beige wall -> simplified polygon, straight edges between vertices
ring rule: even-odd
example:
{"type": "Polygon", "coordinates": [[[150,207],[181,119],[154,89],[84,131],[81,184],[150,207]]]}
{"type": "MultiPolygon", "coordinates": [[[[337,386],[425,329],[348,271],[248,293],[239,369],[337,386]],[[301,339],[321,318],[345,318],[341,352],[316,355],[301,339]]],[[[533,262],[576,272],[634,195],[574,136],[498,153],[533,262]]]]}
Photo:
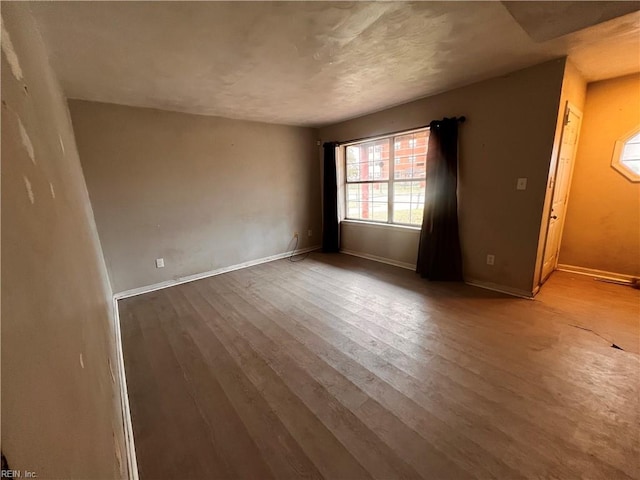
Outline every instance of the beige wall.
{"type": "Polygon", "coordinates": [[[563,264],[640,277],[640,183],[633,183],[611,167],[611,163],[615,140],[640,126],[640,74],[593,83],[588,86],[581,133],[568,205],[567,217],[561,246],[559,263],[563,264]]]}
{"type": "MultiPolygon", "coordinates": [[[[344,141],[418,127],[445,116],[465,115],[468,119],[460,128],[460,173],[459,178],[460,224],[465,280],[530,295],[533,285],[540,226],[565,64],[564,60],[560,59],[523,70],[321,129],[322,141],[344,141]],[[524,191],[516,191],[517,177],[528,177],[528,188],[524,191]],[[495,266],[486,265],[486,254],[495,254],[495,266]]],[[[388,228],[388,234],[370,233],[365,226],[356,229],[344,226],[342,242],[367,254],[382,256],[382,252],[394,261],[406,262],[415,259],[416,233],[410,230],[399,233],[388,228]]]]}
{"type": "Polygon", "coordinates": [[[13,469],[34,471],[41,478],[116,478],[126,475],[118,465],[117,454],[124,462],[122,422],[117,384],[110,378],[110,363],[115,372],[111,293],[75,145],[71,123],[61,90],[48,64],[44,49],[26,4],[2,3],[2,15],[13,49],[3,31],[2,44],[2,172],[1,183],[2,299],[2,450],[13,469]]]}
{"type": "Polygon", "coordinates": [[[394,264],[408,268],[415,268],[420,234],[420,229],[407,227],[390,227],[385,225],[369,224],[358,222],[347,222],[341,222],[341,250],[345,252],[352,252],[375,259],[387,261],[394,264]]]}
{"type": "Polygon", "coordinates": [[[290,127],[82,101],[69,101],[80,154],[113,289],[119,292],[282,253],[291,248],[294,230],[300,232],[300,247],[319,245],[321,236],[319,163],[315,129],[290,127]],[[155,258],[164,258],[166,267],[159,269],[155,266],[155,258]],[[314,232],[311,238],[306,235],[309,228],[314,232]]]}

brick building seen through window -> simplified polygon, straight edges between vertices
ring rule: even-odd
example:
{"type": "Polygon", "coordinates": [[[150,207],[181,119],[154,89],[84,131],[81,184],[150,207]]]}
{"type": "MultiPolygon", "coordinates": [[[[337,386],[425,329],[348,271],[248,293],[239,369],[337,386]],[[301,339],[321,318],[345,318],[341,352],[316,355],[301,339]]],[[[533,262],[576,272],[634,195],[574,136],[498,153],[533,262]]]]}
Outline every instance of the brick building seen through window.
{"type": "Polygon", "coordinates": [[[426,158],[429,132],[427,128],[422,130],[351,144],[345,147],[346,171],[346,217],[350,219],[412,225],[420,225],[422,220],[426,179],[426,158]]]}

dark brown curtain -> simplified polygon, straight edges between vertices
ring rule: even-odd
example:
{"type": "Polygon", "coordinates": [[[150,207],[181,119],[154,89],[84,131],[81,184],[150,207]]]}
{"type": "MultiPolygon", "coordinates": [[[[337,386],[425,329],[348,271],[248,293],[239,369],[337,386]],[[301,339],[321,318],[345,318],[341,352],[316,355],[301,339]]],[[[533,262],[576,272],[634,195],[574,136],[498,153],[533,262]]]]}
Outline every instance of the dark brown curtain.
{"type": "Polygon", "coordinates": [[[458,136],[458,118],[446,118],[440,121],[431,122],[427,158],[427,173],[424,214],[420,238],[417,266],[416,270],[421,276],[430,280],[462,281],[462,266],[458,224],[457,205],[458,136]]]}
{"type": "Polygon", "coordinates": [[[338,220],[337,187],[336,156],[336,143],[329,142],[323,144],[324,152],[324,160],[323,164],[324,168],[323,205],[323,229],[322,252],[339,252],[339,227],[338,220]]]}

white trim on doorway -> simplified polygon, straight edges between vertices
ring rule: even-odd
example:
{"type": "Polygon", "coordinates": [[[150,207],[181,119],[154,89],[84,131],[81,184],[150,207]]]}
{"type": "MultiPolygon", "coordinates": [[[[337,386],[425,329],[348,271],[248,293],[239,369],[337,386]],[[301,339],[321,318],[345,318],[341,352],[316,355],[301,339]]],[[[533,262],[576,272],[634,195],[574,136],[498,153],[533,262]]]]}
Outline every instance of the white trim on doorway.
{"type": "Polygon", "coordinates": [[[118,300],[113,296],[113,306],[115,325],[116,347],[116,359],[119,379],[121,406],[125,439],[125,447],[127,458],[128,480],[138,480],[139,478],[133,430],[127,387],[121,336],[120,320],[118,306],[118,300]]]}

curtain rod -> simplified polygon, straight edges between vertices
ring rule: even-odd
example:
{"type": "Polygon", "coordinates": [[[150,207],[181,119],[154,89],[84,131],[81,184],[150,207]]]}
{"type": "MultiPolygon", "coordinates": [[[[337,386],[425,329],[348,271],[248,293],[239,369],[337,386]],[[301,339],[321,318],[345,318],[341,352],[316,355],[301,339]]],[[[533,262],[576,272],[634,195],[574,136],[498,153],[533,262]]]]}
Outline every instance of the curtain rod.
{"type": "MultiPolygon", "coordinates": [[[[395,135],[402,133],[410,133],[414,131],[425,129],[430,127],[431,123],[442,121],[440,120],[434,120],[428,124],[407,130],[401,130],[378,135],[371,137],[366,137],[350,140],[339,142],[334,142],[336,146],[340,146],[354,143],[358,143],[367,140],[373,141],[377,139],[395,135]]],[[[459,123],[463,123],[467,120],[465,116],[461,116],[459,117],[451,117],[456,119],[459,123]]]]}

